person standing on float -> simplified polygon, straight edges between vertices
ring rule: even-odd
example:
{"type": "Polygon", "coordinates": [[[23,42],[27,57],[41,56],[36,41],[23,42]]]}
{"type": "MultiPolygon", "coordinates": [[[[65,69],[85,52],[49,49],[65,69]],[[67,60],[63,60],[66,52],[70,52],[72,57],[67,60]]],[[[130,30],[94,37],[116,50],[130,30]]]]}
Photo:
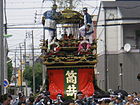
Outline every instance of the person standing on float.
{"type": "Polygon", "coordinates": [[[93,34],[94,31],[93,30],[93,25],[91,16],[88,12],[88,10],[85,6],[83,9],[84,17],[84,25],[83,26],[79,28],[80,33],[80,37],[81,36],[83,37],[83,35],[81,35],[81,34],[82,30],[84,30],[83,34],[84,33],[84,38],[85,36],[88,40],[89,38],[90,43],[92,43],[93,37],[92,38],[93,34]],[[90,29],[87,30],[86,28],[88,28],[86,27],[90,26],[90,29]]]}
{"type": "Polygon", "coordinates": [[[44,13],[42,19],[42,23],[44,26],[45,30],[45,34],[47,34],[49,35],[45,38],[48,39],[48,44],[51,43],[51,42],[56,35],[56,28],[57,20],[59,19],[60,13],[56,11],[57,9],[57,5],[55,4],[53,4],[52,10],[49,10],[44,13]]]}

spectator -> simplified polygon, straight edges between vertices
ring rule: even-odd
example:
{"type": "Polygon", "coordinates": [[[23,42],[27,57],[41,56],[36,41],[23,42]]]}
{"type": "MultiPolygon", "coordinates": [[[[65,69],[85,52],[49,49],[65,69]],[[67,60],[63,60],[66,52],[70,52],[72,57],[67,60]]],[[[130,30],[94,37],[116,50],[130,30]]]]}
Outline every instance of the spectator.
{"type": "Polygon", "coordinates": [[[124,105],[134,105],[134,96],[132,95],[128,95],[127,98],[128,102],[124,105]]]}
{"type": "Polygon", "coordinates": [[[134,101],[134,105],[140,105],[140,99],[139,98],[135,98],[134,101]]]}
{"type": "Polygon", "coordinates": [[[2,105],[10,105],[12,98],[12,96],[7,94],[3,94],[5,95],[2,95],[2,105]]]}
{"type": "Polygon", "coordinates": [[[55,105],[63,105],[64,101],[64,98],[63,98],[61,93],[58,93],[56,98],[57,98],[55,102],[55,105]]]}
{"type": "Polygon", "coordinates": [[[117,95],[112,94],[110,95],[111,101],[109,104],[110,105],[114,105],[116,102],[117,95]]]}
{"type": "Polygon", "coordinates": [[[75,100],[75,104],[78,105],[84,105],[85,103],[83,100],[83,94],[80,90],[78,93],[77,91],[77,99],[75,100]]]}
{"type": "Polygon", "coordinates": [[[26,103],[26,99],[25,95],[21,95],[19,98],[19,100],[18,105],[25,105],[26,103]]]}
{"type": "Polygon", "coordinates": [[[28,102],[27,100],[27,105],[35,105],[33,104],[34,102],[34,97],[29,97],[28,102]]]}
{"type": "Polygon", "coordinates": [[[124,105],[123,100],[121,97],[118,97],[117,96],[116,101],[115,105],[124,105]]]}
{"type": "Polygon", "coordinates": [[[133,92],[132,94],[134,97],[135,99],[137,96],[137,92],[133,92]]]}
{"type": "Polygon", "coordinates": [[[47,102],[47,105],[52,105],[53,103],[53,101],[50,97],[50,92],[48,91],[46,91],[45,94],[47,102]]]}
{"type": "Polygon", "coordinates": [[[40,100],[44,97],[42,96],[44,95],[40,94],[36,97],[35,101],[35,105],[36,104],[40,103],[40,100]]]}

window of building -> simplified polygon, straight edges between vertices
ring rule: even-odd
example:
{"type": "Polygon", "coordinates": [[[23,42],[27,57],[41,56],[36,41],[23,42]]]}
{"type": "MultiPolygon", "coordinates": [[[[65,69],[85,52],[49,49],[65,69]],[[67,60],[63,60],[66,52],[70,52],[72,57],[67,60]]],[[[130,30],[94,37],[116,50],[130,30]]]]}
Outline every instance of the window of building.
{"type": "Polygon", "coordinates": [[[136,33],[136,49],[140,49],[140,30],[137,30],[136,33]]]}

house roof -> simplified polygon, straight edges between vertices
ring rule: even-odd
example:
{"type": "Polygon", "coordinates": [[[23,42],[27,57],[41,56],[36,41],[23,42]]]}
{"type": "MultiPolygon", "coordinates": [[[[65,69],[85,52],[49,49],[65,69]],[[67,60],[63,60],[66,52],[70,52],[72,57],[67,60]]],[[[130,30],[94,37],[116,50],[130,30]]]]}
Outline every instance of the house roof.
{"type": "Polygon", "coordinates": [[[137,11],[140,11],[140,1],[102,1],[103,7],[104,8],[119,8],[120,11],[122,15],[122,18],[140,18],[140,12],[137,11]]]}
{"type": "Polygon", "coordinates": [[[135,7],[140,6],[140,1],[102,1],[103,7],[107,8],[118,7],[118,6],[121,7],[126,7],[126,8],[130,7],[134,7],[137,6],[135,7]]]}

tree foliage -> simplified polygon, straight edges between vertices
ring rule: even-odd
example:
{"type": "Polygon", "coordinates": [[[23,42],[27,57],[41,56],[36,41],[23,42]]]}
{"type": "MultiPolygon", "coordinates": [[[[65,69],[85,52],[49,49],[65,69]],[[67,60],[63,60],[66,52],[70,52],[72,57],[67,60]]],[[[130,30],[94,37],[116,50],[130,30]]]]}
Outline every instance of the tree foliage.
{"type": "Polygon", "coordinates": [[[12,74],[13,70],[12,61],[10,58],[7,58],[8,63],[7,64],[7,71],[8,81],[11,81],[12,74]]]}
{"type": "MultiPolygon", "coordinates": [[[[35,74],[35,85],[36,91],[38,88],[39,90],[42,83],[42,64],[40,63],[35,63],[35,68],[34,66],[35,74]]],[[[27,81],[27,85],[33,89],[33,76],[32,67],[30,66],[26,66],[23,74],[24,79],[27,81]]]]}

